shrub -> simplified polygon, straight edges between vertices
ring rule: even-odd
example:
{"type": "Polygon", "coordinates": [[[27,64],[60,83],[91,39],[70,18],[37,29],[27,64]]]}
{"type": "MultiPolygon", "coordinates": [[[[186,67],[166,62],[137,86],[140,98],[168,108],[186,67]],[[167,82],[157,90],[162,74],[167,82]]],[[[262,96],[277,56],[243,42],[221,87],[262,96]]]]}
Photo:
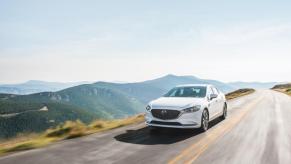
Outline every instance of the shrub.
{"type": "Polygon", "coordinates": [[[57,128],[47,130],[45,134],[46,137],[58,137],[73,138],[82,136],[86,134],[87,127],[86,126],[86,125],[79,120],[75,121],[67,121],[63,124],[56,127],[57,128]]]}

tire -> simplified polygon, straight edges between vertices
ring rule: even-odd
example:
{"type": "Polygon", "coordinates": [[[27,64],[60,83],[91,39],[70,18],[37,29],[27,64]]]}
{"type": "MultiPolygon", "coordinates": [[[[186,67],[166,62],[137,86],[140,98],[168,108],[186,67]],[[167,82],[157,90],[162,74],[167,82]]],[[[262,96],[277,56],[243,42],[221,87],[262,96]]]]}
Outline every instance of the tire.
{"type": "Polygon", "coordinates": [[[202,113],[201,122],[201,126],[200,131],[203,132],[207,131],[209,127],[209,114],[207,110],[205,108],[204,111],[202,113]]]}
{"type": "Polygon", "coordinates": [[[228,105],[224,104],[223,111],[223,113],[221,117],[222,120],[225,120],[227,116],[227,106],[228,105]]]}

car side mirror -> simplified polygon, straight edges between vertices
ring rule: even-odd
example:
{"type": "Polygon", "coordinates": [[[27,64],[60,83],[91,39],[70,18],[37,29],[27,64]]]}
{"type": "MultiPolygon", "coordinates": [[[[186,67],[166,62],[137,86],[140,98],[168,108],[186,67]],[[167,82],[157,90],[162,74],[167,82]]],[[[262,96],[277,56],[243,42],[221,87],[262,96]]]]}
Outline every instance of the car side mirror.
{"type": "Polygon", "coordinates": [[[219,96],[216,94],[210,94],[210,100],[217,98],[219,96]]]}

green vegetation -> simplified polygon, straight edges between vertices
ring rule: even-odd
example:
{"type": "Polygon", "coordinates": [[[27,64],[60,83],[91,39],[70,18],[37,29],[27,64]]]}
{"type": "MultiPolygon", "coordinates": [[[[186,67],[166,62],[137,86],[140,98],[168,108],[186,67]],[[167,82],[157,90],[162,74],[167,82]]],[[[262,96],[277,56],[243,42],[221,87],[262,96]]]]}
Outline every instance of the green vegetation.
{"type": "Polygon", "coordinates": [[[68,120],[72,120],[73,121],[79,119],[86,123],[88,123],[97,118],[97,117],[83,109],[74,107],[70,105],[52,102],[45,104],[46,109],[49,109],[44,111],[40,110],[45,105],[40,103],[14,103],[2,101],[0,99],[0,111],[6,110],[11,108],[11,112],[5,114],[11,114],[13,115],[4,115],[4,114],[0,115],[0,138],[9,138],[15,136],[19,133],[32,133],[36,132],[36,133],[44,131],[49,128],[54,127],[68,120]]]}
{"type": "Polygon", "coordinates": [[[118,90],[114,90],[106,87],[99,87],[95,85],[83,85],[81,86],[75,87],[58,92],[52,93],[48,92],[22,96],[18,95],[11,96],[9,95],[3,95],[0,99],[0,138],[9,138],[15,136],[19,133],[30,133],[34,132],[38,133],[46,130],[46,129],[54,127],[68,120],[74,121],[78,119],[87,124],[88,123],[96,119],[111,119],[122,118],[143,112],[144,104],[138,100],[118,90]],[[42,107],[47,107],[48,111],[40,111],[42,107]]]}
{"type": "Polygon", "coordinates": [[[290,96],[291,96],[291,83],[289,83],[285,84],[275,85],[272,89],[277,91],[285,93],[290,96]]]}
{"type": "Polygon", "coordinates": [[[255,92],[255,90],[250,88],[244,88],[246,89],[241,89],[231,92],[227,94],[226,95],[226,99],[228,100],[240,97],[246,95],[250,94],[254,92],[255,92]]]}
{"type": "Polygon", "coordinates": [[[280,84],[276,85],[271,89],[290,89],[291,87],[291,83],[286,83],[288,84],[280,84]]]}
{"type": "Polygon", "coordinates": [[[45,146],[49,144],[57,141],[79,137],[103,131],[120,127],[141,122],[145,119],[143,115],[138,115],[123,119],[111,120],[112,121],[106,120],[100,120],[94,121],[88,125],[84,124],[80,120],[74,121],[66,121],[65,123],[61,124],[54,128],[50,129],[43,133],[33,135],[28,137],[24,137],[14,138],[1,143],[0,146],[0,155],[3,155],[7,153],[26,150],[33,149],[45,146]]]}

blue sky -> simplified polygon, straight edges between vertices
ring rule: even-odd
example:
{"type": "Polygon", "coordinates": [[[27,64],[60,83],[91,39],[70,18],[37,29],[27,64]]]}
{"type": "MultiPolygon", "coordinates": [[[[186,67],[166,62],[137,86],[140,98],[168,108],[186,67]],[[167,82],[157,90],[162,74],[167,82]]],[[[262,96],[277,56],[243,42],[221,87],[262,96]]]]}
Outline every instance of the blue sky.
{"type": "Polygon", "coordinates": [[[0,83],[15,83],[33,79],[52,81],[94,81],[99,80],[116,81],[139,81],[158,77],[166,74],[193,75],[203,78],[209,78],[224,81],[291,81],[291,18],[290,1],[246,0],[240,2],[231,0],[208,0],[202,1],[190,0],[137,0],[75,1],[71,0],[45,1],[38,0],[28,1],[1,0],[0,8],[0,83]]]}

